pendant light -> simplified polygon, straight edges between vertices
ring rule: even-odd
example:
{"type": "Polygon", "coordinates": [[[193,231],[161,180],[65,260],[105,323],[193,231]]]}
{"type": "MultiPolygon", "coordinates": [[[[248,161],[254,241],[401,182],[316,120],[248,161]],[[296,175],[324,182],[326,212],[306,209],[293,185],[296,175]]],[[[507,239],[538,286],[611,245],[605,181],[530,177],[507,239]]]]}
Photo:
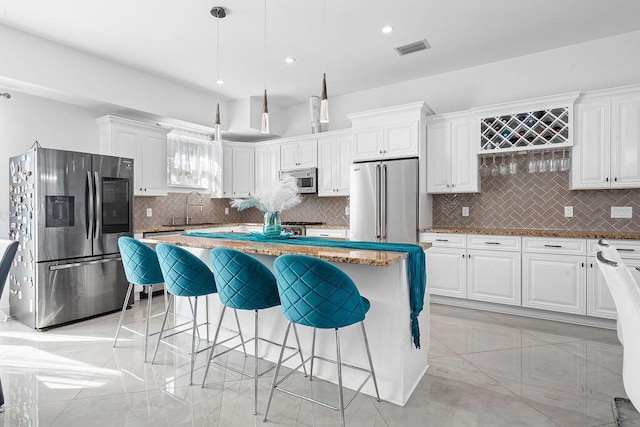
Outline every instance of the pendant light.
{"type": "Polygon", "coordinates": [[[266,0],[264,0],[264,85],[265,89],[264,90],[263,107],[261,125],[261,134],[269,134],[269,123],[268,106],[266,85],[267,81],[267,4],[266,0]]]}
{"type": "Polygon", "coordinates": [[[221,141],[221,131],[220,108],[219,102],[220,88],[220,81],[219,66],[220,62],[219,57],[219,20],[225,17],[226,13],[225,9],[221,7],[213,7],[210,12],[216,19],[217,26],[216,43],[216,94],[217,100],[216,107],[215,122],[214,129],[215,127],[214,138],[217,141],[221,141]]]}
{"type": "Polygon", "coordinates": [[[327,46],[326,23],[326,0],[323,0],[323,22],[324,48],[324,65],[325,73],[323,73],[322,88],[321,100],[320,117],[320,123],[329,123],[328,99],[327,95],[326,80],[327,58],[327,46]]]}

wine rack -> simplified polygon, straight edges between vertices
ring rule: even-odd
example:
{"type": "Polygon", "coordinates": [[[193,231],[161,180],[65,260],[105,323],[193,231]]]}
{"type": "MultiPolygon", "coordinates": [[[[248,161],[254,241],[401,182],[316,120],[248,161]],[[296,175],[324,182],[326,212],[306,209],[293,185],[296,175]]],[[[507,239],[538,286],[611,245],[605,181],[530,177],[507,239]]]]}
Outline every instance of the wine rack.
{"type": "Polygon", "coordinates": [[[558,148],[572,145],[570,138],[570,116],[568,107],[561,107],[515,114],[495,116],[481,119],[481,128],[480,153],[484,153],[558,148]]]}

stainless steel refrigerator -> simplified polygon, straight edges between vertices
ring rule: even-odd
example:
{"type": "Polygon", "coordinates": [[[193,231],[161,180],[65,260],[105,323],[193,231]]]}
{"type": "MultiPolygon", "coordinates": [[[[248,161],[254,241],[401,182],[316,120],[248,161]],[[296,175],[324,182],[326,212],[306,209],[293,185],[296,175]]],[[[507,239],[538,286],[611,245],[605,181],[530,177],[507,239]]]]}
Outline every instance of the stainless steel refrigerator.
{"type": "Polygon", "coordinates": [[[120,309],[124,300],[127,286],[117,243],[119,236],[131,236],[133,231],[133,159],[42,148],[38,147],[33,150],[9,159],[10,238],[21,242],[9,278],[11,316],[31,327],[41,329],[120,309]]]}
{"type": "Polygon", "coordinates": [[[350,219],[350,240],[373,241],[404,242],[413,243],[417,242],[418,224],[418,158],[354,163],[351,168],[350,183],[351,188],[350,219]]]}

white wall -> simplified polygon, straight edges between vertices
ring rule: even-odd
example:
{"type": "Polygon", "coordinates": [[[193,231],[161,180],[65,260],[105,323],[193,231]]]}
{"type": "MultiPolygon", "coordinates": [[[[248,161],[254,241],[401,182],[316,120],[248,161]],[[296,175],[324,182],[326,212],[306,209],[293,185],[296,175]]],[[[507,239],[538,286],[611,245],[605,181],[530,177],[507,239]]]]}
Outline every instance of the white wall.
{"type": "MultiPolygon", "coordinates": [[[[85,108],[11,91],[11,99],[0,98],[0,222],[1,238],[7,238],[9,226],[8,221],[8,194],[9,158],[27,151],[37,139],[43,147],[89,152],[98,152],[99,140],[99,131],[93,115],[85,108]]],[[[0,310],[9,313],[8,285],[0,299],[0,310]]]]}
{"type": "MultiPolygon", "coordinates": [[[[640,31],[621,35],[461,70],[330,98],[330,116],[329,130],[349,128],[351,124],[346,116],[350,113],[424,100],[438,114],[505,102],[576,91],[594,90],[640,83],[640,31]]],[[[309,134],[311,127],[307,103],[288,108],[288,125],[283,136],[309,134]]]]}

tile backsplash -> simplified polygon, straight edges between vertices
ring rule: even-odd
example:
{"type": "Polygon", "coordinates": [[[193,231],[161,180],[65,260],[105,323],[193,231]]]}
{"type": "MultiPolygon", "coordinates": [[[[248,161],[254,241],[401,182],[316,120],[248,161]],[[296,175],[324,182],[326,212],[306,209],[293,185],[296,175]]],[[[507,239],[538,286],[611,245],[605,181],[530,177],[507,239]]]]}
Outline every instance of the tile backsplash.
{"type": "MultiPolygon", "coordinates": [[[[603,190],[573,191],[569,190],[569,172],[527,173],[526,157],[519,155],[519,172],[515,175],[481,177],[481,194],[461,194],[433,195],[433,227],[458,227],[579,230],[600,231],[625,231],[636,232],[640,231],[640,190],[603,190]],[[611,206],[627,206],[633,208],[633,219],[610,219],[611,206]],[[573,206],[574,218],[564,218],[564,206],[573,206]],[[463,206],[470,207],[470,215],[464,218],[461,214],[463,206]]],[[[497,164],[501,160],[496,158],[497,164]]]]}
{"type": "MultiPolygon", "coordinates": [[[[172,217],[177,217],[176,224],[184,223],[186,212],[186,203],[187,193],[170,193],[163,197],[134,197],[134,228],[139,229],[152,227],[172,223],[172,217]],[[148,208],[152,208],[152,217],[147,217],[146,212],[148,208]]],[[[297,206],[282,213],[282,221],[316,221],[334,225],[349,225],[349,218],[345,213],[345,208],[349,206],[349,197],[319,197],[314,194],[310,195],[302,195],[303,201],[297,206]]],[[[240,222],[259,223],[263,222],[263,213],[254,208],[243,211],[238,211],[230,206],[230,199],[211,199],[208,194],[202,194],[201,199],[203,207],[202,212],[195,206],[190,207],[191,222],[208,222],[231,223],[240,222]],[[224,214],[225,208],[229,208],[229,215],[224,214]]],[[[198,196],[192,194],[189,199],[189,203],[198,203],[198,196]]]]}

